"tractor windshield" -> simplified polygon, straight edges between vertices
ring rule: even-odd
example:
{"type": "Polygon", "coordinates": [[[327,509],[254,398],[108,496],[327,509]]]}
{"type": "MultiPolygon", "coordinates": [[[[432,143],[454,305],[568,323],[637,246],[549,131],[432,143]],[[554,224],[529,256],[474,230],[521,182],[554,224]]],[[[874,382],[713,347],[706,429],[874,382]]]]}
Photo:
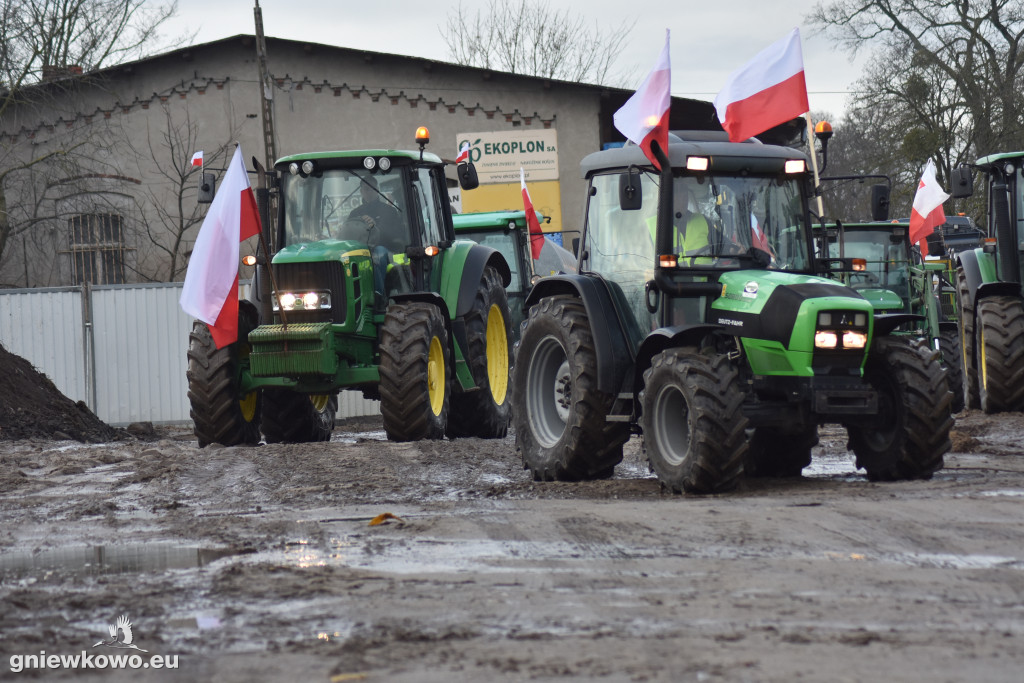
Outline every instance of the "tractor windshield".
{"type": "Polygon", "coordinates": [[[357,169],[328,169],[318,176],[284,175],[284,245],[332,239],[354,240],[372,246],[382,245],[392,252],[400,252],[411,243],[408,217],[402,179],[404,170],[386,175],[374,174],[361,168],[357,169]]]}
{"type": "Polygon", "coordinates": [[[866,260],[866,270],[847,273],[850,286],[855,289],[889,289],[905,300],[910,296],[908,278],[910,259],[906,227],[873,227],[848,225],[842,230],[842,246],[838,236],[829,236],[829,256],[836,257],[858,258],[866,260]]]}

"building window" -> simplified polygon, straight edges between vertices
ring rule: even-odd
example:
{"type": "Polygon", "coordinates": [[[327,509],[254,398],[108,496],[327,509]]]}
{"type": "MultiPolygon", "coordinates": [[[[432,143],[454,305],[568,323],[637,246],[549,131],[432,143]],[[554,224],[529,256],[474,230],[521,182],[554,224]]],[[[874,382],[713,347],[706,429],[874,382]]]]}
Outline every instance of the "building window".
{"type": "Polygon", "coordinates": [[[93,284],[123,284],[125,280],[124,253],[124,217],[117,214],[80,214],[69,219],[72,281],[75,285],[87,282],[93,284]]]}

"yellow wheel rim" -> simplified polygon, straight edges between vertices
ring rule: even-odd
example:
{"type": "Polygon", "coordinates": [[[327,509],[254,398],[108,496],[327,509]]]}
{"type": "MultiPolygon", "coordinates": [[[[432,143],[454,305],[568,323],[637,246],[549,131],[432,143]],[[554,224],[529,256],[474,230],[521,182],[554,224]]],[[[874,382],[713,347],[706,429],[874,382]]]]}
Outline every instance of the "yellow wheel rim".
{"type": "Polygon", "coordinates": [[[979,342],[980,348],[979,352],[980,356],[981,384],[982,387],[987,389],[987,375],[986,352],[984,326],[979,326],[980,340],[979,342]]]}
{"type": "Polygon", "coordinates": [[[428,382],[428,393],[431,410],[435,416],[439,416],[443,408],[445,396],[445,378],[444,355],[440,341],[436,335],[431,338],[428,356],[427,378],[428,382]]]}
{"type": "Polygon", "coordinates": [[[325,410],[330,399],[330,395],[311,395],[309,398],[316,411],[321,412],[325,410]]]}
{"type": "Polygon", "coordinates": [[[503,314],[497,306],[492,304],[488,313],[486,333],[486,355],[488,379],[491,393],[494,401],[499,405],[503,404],[507,395],[509,371],[508,360],[508,343],[503,314]]]}
{"type": "MultiPolygon", "coordinates": [[[[242,397],[239,401],[239,406],[243,419],[247,422],[252,422],[256,417],[256,413],[258,405],[258,399],[259,395],[258,391],[253,391],[242,397]]],[[[242,360],[247,359],[251,352],[251,346],[247,343],[242,343],[239,348],[239,355],[242,360]]]]}

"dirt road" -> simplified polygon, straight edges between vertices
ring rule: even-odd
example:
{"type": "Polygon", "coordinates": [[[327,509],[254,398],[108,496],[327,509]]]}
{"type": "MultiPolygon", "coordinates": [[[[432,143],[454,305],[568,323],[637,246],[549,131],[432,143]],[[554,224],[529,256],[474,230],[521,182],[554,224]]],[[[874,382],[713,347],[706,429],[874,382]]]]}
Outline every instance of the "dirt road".
{"type": "Polygon", "coordinates": [[[529,680],[686,681],[1020,681],[1024,670],[1024,416],[970,413],[959,418],[946,467],[930,481],[874,484],[855,473],[842,431],[825,429],[813,463],[800,480],[747,480],[735,494],[710,497],[665,495],[642,461],[635,438],[612,480],[583,483],[534,483],[515,456],[513,440],[393,444],[385,442],[378,423],[348,424],[327,444],[200,449],[184,428],[161,428],[153,440],[84,445],[71,441],[0,441],[0,678],[125,680],[482,681],[529,680]],[[131,652],[99,644],[122,613],[133,622],[134,645],[151,655],[178,656],[174,670],[10,670],[21,655],[131,652]]]}

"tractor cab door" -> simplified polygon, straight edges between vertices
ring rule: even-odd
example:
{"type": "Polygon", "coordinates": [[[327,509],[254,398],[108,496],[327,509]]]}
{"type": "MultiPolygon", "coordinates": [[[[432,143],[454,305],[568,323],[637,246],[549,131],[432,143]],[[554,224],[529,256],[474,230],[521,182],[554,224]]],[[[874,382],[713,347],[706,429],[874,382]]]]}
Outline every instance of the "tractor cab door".
{"type": "Polygon", "coordinates": [[[453,230],[444,210],[448,197],[446,183],[439,167],[424,167],[413,167],[410,171],[410,200],[412,224],[415,232],[415,240],[409,246],[421,248],[412,250],[415,257],[409,259],[409,265],[412,270],[417,291],[439,291],[441,270],[434,267],[434,258],[423,253],[422,248],[440,245],[453,230]]]}

